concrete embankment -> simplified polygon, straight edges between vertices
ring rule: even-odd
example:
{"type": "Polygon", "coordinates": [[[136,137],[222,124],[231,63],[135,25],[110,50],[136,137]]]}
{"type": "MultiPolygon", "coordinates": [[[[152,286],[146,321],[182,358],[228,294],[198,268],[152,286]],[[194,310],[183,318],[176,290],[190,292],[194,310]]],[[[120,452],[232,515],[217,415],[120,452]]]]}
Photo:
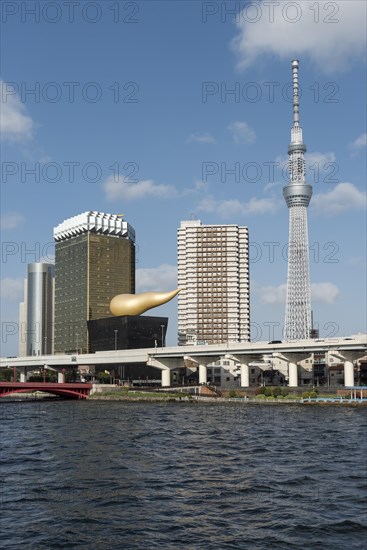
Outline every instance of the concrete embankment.
{"type": "Polygon", "coordinates": [[[311,399],[304,399],[300,398],[290,399],[258,398],[254,397],[240,398],[220,397],[193,395],[182,395],[150,392],[145,394],[142,392],[121,392],[115,391],[113,392],[99,392],[94,394],[89,397],[90,400],[137,402],[169,402],[192,403],[210,403],[223,404],[234,403],[240,405],[267,405],[271,406],[288,405],[321,405],[325,406],[332,405],[358,406],[367,405],[367,399],[362,400],[358,399],[356,400],[338,397],[334,399],[327,398],[311,399]]]}

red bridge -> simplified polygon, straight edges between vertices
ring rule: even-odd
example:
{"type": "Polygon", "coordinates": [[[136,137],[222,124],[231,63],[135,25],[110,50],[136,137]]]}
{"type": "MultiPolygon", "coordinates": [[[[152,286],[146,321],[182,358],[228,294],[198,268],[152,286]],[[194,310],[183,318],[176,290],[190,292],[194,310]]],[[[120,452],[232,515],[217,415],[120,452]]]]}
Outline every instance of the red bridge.
{"type": "Polygon", "coordinates": [[[41,391],[60,396],[64,398],[81,399],[86,399],[89,395],[92,388],[92,384],[86,383],[69,383],[25,382],[0,382],[0,397],[9,396],[10,394],[21,393],[28,393],[36,391],[41,391]]]}

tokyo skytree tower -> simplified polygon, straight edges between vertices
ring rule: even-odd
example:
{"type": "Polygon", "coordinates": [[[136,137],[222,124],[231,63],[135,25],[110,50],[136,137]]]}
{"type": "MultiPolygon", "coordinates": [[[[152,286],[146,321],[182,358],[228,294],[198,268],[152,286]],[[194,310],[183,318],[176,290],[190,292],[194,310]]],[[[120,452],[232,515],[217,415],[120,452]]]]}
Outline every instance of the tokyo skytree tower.
{"type": "Polygon", "coordinates": [[[291,141],[288,148],[290,181],[283,189],[283,195],[289,209],[289,232],[288,265],[284,336],[286,341],[290,341],[309,338],[311,326],[311,298],[309,264],[308,230],[307,223],[307,210],[312,194],[312,187],[305,182],[305,164],[304,155],[307,146],[303,143],[302,132],[299,121],[298,60],[292,60],[293,82],[293,126],[291,130],[291,141]]]}

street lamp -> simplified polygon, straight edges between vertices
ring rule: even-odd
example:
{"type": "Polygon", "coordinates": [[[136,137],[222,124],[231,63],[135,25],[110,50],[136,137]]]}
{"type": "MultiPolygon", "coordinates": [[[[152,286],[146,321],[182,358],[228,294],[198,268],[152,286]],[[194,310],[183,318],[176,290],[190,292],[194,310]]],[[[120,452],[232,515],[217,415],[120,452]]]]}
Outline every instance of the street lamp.
{"type": "Polygon", "coordinates": [[[163,325],[160,325],[162,330],[162,335],[161,346],[163,349],[164,345],[164,341],[163,343],[164,335],[164,326],[166,325],[161,324],[163,325]]]}
{"type": "Polygon", "coordinates": [[[79,339],[79,335],[80,334],[76,333],[76,337],[77,341],[76,339],[77,343],[76,348],[76,352],[78,355],[79,351],[79,345],[78,347],[79,339]]]}
{"type": "Polygon", "coordinates": [[[47,351],[47,336],[44,336],[44,354],[48,353],[47,352],[46,349],[47,351]]]}
{"type": "Polygon", "coordinates": [[[117,339],[118,329],[114,329],[115,337],[114,344],[115,342],[115,352],[117,349],[117,339]]]}

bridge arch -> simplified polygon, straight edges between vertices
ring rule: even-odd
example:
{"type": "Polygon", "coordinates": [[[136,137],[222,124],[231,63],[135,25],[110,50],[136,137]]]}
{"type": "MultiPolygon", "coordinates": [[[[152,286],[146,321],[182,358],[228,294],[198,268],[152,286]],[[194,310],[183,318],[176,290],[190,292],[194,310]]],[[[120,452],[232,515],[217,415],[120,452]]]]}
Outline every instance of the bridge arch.
{"type": "Polygon", "coordinates": [[[44,383],[0,382],[0,397],[9,396],[15,394],[28,393],[36,391],[47,393],[70,399],[87,399],[93,386],[92,384],[82,383],[44,383]]]}

